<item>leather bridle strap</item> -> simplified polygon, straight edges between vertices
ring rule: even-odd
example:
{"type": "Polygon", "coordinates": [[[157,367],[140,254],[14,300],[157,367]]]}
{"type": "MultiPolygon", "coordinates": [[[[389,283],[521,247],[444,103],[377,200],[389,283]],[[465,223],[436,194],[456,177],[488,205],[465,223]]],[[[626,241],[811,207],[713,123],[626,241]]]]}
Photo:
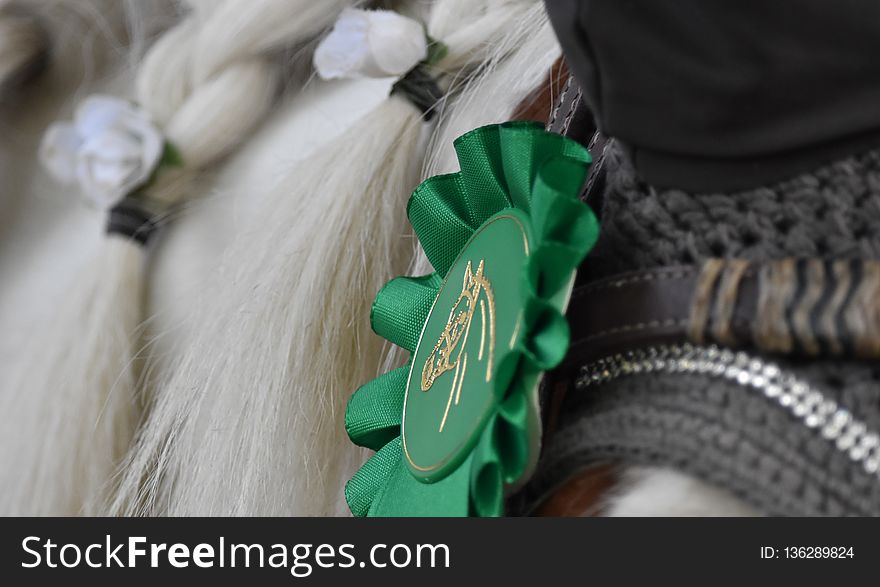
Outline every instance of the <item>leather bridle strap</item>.
{"type": "Polygon", "coordinates": [[[673,343],[715,344],[730,348],[750,348],[769,353],[804,356],[844,356],[872,359],[880,358],[880,261],[856,259],[850,260],[828,260],[808,258],[790,258],[764,262],[752,262],[740,259],[709,259],[698,266],[665,267],[621,274],[575,288],[567,314],[571,329],[571,344],[565,364],[573,368],[595,359],[636,348],[673,343]]]}

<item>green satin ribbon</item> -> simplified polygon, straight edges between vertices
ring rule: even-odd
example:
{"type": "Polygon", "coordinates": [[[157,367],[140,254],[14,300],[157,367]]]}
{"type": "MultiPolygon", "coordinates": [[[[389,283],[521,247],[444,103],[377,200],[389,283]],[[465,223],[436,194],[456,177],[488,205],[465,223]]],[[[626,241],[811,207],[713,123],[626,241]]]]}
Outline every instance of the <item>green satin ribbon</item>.
{"type": "Polygon", "coordinates": [[[522,480],[534,455],[533,424],[539,421],[532,395],[537,375],[559,364],[568,349],[569,329],[561,309],[566,302],[572,276],[598,237],[598,224],[591,210],[578,198],[591,159],[584,146],[531,123],[514,122],[478,128],[456,139],[455,146],[461,172],[429,178],[415,190],[408,204],[407,215],[435,272],[424,277],[398,277],[387,284],[376,297],[370,318],[375,333],[413,353],[444,278],[472,235],[493,215],[513,207],[527,214],[535,247],[521,271],[526,295],[523,312],[526,335],[500,368],[517,373],[505,389],[497,389],[498,405],[470,453],[454,472],[432,484],[414,478],[403,459],[401,439],[402,412],[410,364],[385,374],[358,389],[349,402],[345,418],[347,432],[354,443],[377,451],[346,485],[346,499],[355,516],[439,516],[502,515],[505,488],[522,480]]]}

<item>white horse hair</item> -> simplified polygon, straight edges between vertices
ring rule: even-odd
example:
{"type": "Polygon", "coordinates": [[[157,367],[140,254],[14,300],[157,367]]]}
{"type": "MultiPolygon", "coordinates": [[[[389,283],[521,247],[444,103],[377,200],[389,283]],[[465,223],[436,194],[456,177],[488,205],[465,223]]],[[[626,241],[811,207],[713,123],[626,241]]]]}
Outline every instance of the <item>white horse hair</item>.
{"type": "Polygon", "coordinates": [[[681,517],[755,517],[761,514],[739,498],[724,490],[672,469],[653,467],[634,466],[624,470],[621,480],[615,488],[603,498],[600,508],[607,517],[635,517],[658,516],[681,517]]]}
{"type": "Polygon", "coordinates": [[[45,32],[36,18],[22,7],[17,6],[9,0],[0,0],[0,92],[22,81],[45,61],[48,50],[48,40],[45,32]]]}
{"type": "MultiPolygon", "coordinates": [[[[0,514],[65,515],[97,512],[120,458],[124,455],[140,418],[139,401],[136,395],[138,332],[143,313],[144,249],[132,241],[113,235],[101,240],[88,266],[80,272],[63,301],[29,337],[26,358],[14,367],[11,390],[0,395],[0,427],[4,431],[0,445],[0,514]]],[[[190,1],[192,11],[154,43],[138,69],[135,97],[181,154],[185,165],[180,171],[160,176],[157,184],[148,189],[147,198],[166,211],[186,198],[192,176],[223,157],[253,131],[275,102],[282,67],[270,52],[310,40],[330,24],[348,0],[314,2],[310,0],[190,1]]]]}
{"type": "MultiPolygon", "coordinates": [[[[390,278],[405,271],[415,250],[405,217],[405,201],[417,183],[424,160],[420,145],[424,126],[421,113],[402,97],[395,94],[346,132],[291,169],[286,179],[266,198],[255,222],[228,249],[221,264],[227,270],[210,289],[223,295],[200,306],[192,339],[185,342],[158,388],[154,405],[124,472],[112,513],[163,515],[338,515],[348,512],[342,497],[342,486],[365,456],[346,439],[343,424],[344,404],[353,390],[381,370],[384,342],[369,329],[369,309],[375,293],[390,278]]],[[[538,1],[437,0],[430,5],[429,34],[449,46],[449,52],[437,66],[441,84],[450,88],[463,108],[462,125],[506,118],[517,102],[541,83],[558,52],[538,1]],[[493,77],[535,31],[541,31],[546,50],[539,73],[530,72],[531,88],[517,81],[523,72],[506,68],[507,79],[490,84],[474,82],[473,87],[494,87],[501,95],[512,86],[519,96],[503,95],[497,112],[480,100],[464,98],[462,79],[493,77]],[[468,107],[481,114],[466,116],[468,107]]],[[[455,106],[447,105],[444,126],[457,118],[455,106]]]]}

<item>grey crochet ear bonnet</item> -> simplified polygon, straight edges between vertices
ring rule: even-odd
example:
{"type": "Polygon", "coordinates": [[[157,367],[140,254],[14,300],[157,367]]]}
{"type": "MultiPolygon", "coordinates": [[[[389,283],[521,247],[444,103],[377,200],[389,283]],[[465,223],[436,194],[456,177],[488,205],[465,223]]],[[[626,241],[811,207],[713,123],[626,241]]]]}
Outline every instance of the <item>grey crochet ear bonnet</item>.
{"type": "MultiPolygon", "coordinates": [[[[621,145],[596,138],[591,142],[596,162],[586,194],[601,218],[600,241],[581,267],[569,317],[574,340],[567,366],[550,375],[544,385],[545,430],[541,460],[530,484],[508,502],[512,513],[527,513],[563,482],[587,468],[607,461],[670,466],[727,489],[769,515],[879,515],[880,511],[880,365],[876,360],[876,336],[870,319],[874,300],[880,297],[880,230],[880,152],[870,150],[776,184],[738,192],[696,194],[674,189],[658,190],[637,180],[630,153],[621,145]],[[602,329],[596,324],[618,319],[589,309],[578,311],[578,289],[585,307],[592,301],[626,306],[617,314],[646,315],[646,321],[602,329]]],[[[576,89],[563,95],[550,130],[585,135],[592,130],[576,89]]]]}

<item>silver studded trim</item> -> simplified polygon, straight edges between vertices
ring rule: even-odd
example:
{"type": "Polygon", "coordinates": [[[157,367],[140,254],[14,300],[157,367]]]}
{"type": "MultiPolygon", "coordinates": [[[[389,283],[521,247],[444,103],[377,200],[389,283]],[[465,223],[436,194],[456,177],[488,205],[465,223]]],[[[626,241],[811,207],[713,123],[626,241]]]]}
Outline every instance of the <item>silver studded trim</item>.
{"type": "Polygon", "coordinates": [[[851,413],[823,395],[820,391],[774,364],[741,352],[735,352],[713,346],[698,346],[685,344],[657,346],[607,357],[582,367],[575,387],[580,390],[632,375],[658,373],[697,373],[725,379],[759,392],[788,411],[806,426],[817,431],[840,451],[845,453],[868,473],[880,479],[880,435],[873,431],[868,431],[866,425],[853,417],[851,413]]]}

